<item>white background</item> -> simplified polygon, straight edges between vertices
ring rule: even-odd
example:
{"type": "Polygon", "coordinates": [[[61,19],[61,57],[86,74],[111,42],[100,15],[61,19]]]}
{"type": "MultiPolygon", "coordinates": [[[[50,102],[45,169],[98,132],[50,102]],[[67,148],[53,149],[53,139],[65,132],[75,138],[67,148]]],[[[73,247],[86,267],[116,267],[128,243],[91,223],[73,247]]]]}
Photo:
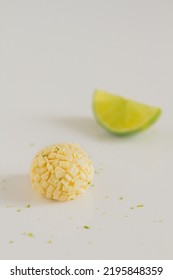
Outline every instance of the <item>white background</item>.
{"type": "Polygon", "coordinates": [[[56,0],[29,0],[0,0],[0,154],[0,259],[7,259],[173,259],[173,223],[172,219],[173,207],[172,201],[173,193],[172,175],[173,129],[173,16],[173,2],[169,0],[125,0],[121,1],[113,0],[56,0]],[[73,201],[65,203],[52,202],[41,197],[32,190],[29,175],[30,163],[36,152],[47,145],[60,142],[77,142],[88,152],[99,174],[95,174],[94,185],[81,197],[73,201]],[[98,88],[152,105],[160,106],[164,112],[156,124],[146,131],[128,138],[119,138],[111,135],[98,126],[93,116],[91,105],[93,91],[98,88]],[[33,232],[34,238],[30,238],[25,234],[33,232]],[[144,208],[137,208],[136,204],[143,204],[144,208]],[[90,226],[88,230],[83,228],[84,224],[90,226]],[[32,208],[25,208],[29,202],[32,208]],[[47,240],[53,240],[50,245],[47,240]]]}

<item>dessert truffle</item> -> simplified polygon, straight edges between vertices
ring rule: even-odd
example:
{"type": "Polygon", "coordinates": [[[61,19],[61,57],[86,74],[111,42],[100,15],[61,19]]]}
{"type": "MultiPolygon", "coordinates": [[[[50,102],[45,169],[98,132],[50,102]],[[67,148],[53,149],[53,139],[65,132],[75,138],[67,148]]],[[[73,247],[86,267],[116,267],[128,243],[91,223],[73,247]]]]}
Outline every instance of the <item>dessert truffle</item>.
{"type": "Polygon", "coordinates": [[[47,198],[62,201],[72,200],[85,191],[91,183],[93,178],[94,170],[91,159],[90,159],[85,151],[77,144],[56,144],[47,147],[36,154],[32,162],[31,167],[31,177],[33,188],[41,194],[47,198]]]}

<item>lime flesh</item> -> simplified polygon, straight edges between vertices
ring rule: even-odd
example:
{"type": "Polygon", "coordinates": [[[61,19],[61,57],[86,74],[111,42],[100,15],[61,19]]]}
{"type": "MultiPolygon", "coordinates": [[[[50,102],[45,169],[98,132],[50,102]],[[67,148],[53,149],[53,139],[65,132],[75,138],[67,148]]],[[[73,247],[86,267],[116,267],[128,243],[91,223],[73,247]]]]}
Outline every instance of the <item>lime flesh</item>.
{"type": "Polygon", "coordinates": [[[149,127],[157,120],[161,113],[161,109],[159,107],[155,107],[139,103],[135,101],[124,98],[120,96],[114,95],[100,90],[96,90],[93,97],[93,108],[96,118],[100,125],[101,125],[106,129],[111,132],[115,134],[122,135],[128,135],[145,129],[149,127]]]}

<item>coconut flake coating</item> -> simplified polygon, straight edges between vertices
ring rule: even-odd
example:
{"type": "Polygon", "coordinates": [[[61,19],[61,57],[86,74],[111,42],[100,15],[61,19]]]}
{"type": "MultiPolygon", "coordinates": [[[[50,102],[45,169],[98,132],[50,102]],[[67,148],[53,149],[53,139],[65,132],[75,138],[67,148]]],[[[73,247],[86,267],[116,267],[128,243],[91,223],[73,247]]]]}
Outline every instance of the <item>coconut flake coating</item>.
{"type": "Polygon", "coordinates": [[[41,194],[47,198],[62,201],[72,200],[76,197],[84,192],[92,182],[94,171],[92,163],[87,154],[78,144],[57,144],[49,146],[37,153],[31,164],[31,177],[33,188],[37,190],[41,194]]]}

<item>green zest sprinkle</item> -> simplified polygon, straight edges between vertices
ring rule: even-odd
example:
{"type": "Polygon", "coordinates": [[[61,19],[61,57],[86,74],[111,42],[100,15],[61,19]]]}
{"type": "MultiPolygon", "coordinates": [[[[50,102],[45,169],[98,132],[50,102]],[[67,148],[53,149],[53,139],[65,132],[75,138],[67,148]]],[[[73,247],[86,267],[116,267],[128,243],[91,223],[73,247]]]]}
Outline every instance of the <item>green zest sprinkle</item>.
{"type": "Polygon", "coordinates": [[[15,241],[11,240],[10,239],[9,244],[13,244],[14,242],[15,241]]]}
{"type": "Polygon", "coordinates": [[[28,237],[32,238],[36,237],[32,234],[34,233],[29,232],[31,233],[26,234],[28,235],[28,237]]]}
{"type": "Polygon", "coordinates": [[[22,211],[22,209],[18,209],[15,211],[20,212],[22,211]]]}
{"type": "Polygon", "coordinates": [[[50,244],[53,242],[52,240],[48,240],[47,243],[50,244]]]}
{"type": "Polygon", "coordinates": [[[121,196],[120,195],[119,200],[123,200],[123,196],[121,196]]]}
{"type": "Polygon", "coordinates": [[[86,225],[84,226],[83,227],[83,228],[88,229],[90,229],[90,227],[86,225]]]}
{"type": "Polygon", "coordinates": [[[135,207],[141,208],[145,206],[143,204],[139,204],[135,207]]]}
{"type": "Polygon", "coordinates": [[[28,204],[27,203],[26,208],[30,208],[31,206],[32,205],[28,204]]]}
{"type": "Polygon", "coordinates": [[[133,206],[129,208],[132,210],[135,208],[133,206]]]}

